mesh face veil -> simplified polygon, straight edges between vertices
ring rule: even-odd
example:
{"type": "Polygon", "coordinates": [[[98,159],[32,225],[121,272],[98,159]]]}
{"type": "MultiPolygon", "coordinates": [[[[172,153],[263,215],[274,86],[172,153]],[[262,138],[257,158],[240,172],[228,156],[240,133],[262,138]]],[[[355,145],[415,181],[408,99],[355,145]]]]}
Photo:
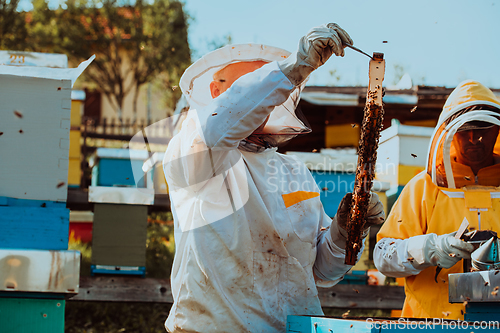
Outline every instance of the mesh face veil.
{"type": "Polygon", "coordinates": [[[260,145],[267,148],[272,147],[278,147],[284,145],[291,139],[301,134],[306,134],[312,132],[310,127],[298,106],[299,98],[299,89],[295,89],[294,91],[286,102],[273,110],[264,127],[255,131],[249,138],[249,140],[259,142],[260,145]]]}
{"type": "MultiPolygon", "coordinates": [[[[500,124],[500,103],[489,89],[474,81],[465,81],[456,88],[448,98],[433,134],[430,143],[427,164],[427,171],[436,185],[451,188],[460,188],[467,185],[478,184],[475,176],[471,172],[471,165],[458,163],[460,156],[464,154],[464,147],[457,146],[458,142],[457,136],[468,131],[472,141],[476,141],[475,148],[467,148],[474,153],[484,155],[489,146],[493,151],[488,152],[494,164],[500,163],[500,140],[498,136],[488,139],[490,143],[483,141],[481,134],[473,140],[471,132],[484,133],[491,129],[491,133],[496,133],[500,124]]],[[[496,180],[492,181],[486,185],[499,186],[496,180]]],[[[472,147],[472,143],[467,143],[468,147],[472,147]]]]}

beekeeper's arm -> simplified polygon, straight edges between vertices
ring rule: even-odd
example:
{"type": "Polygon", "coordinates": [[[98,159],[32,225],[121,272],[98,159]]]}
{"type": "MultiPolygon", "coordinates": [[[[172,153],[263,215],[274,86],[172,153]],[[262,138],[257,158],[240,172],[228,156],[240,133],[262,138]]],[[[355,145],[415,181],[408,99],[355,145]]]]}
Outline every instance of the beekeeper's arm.
{"type": "MultiPolygon", "coordinates": [[[[165,172],[175,174],[183,173],[184,177],[174,177],[180,181],[180,187],[193,186],[201,188],[205,182],[215,174],[219,174],[231,167],[236,162],[228,160],[228,152],[237,149],[240,142],[247,137],[262,124],[275,107],[285,102],[292,91],[315,69],[322,65],[333,54],[343,56],[343,41],[352,42],[347,33],[334,24],[330,24],[314,28],[300,40],[298,51],[283,61],[271,63],[241,77],[234,82],[229,89],[216,98],[207,106],[200,110],[190,110],[190,114],[183,125],[180,135],[174,138],[172,144],[181,148],[177,151],[170,151],[170,155],[165,155],[165,161],[170,164],[164,166],[165,172]]],[[[234,159],[238,154],[231,154],[234,159]]]]}
{"type": "Polygon", "coordinates": [[[241,159],[241,155],[237,152],[238,144],[260,126],[275,107],[285,102],[289,95],[295,88],[283,74],[275,62],[274,62],[245,75],[236,80],[229,89],[214,99],[205,107],[199,110],[189,110],[187,119],[184,121],[182,129],[169,145],[177,147],[177,156],[168,156],[170,167],[164,169],[171,172],[176,181],[183,182],[181,186],[195,191],[202,188],[207,181],[227,171],[241,159]],[[182,171],[183,177],[178,176],[182,171]]]}
{"type": "MultiPolygon", "coordinates": [[[[321,287],[328,287],[333,285],[340,281],[348,270],[352,268],[352,265],[345,265],[345,250],[347,238],[347,226],[349,211],[352,199],[352,193],[348,193],[343,198],[329,228],[321,233],[318,238],[317,249],[317,255],[314,267],[314,272],[317,278],[317,285],[321,287]]],[[[372,193],[370,199],[366,220],[362,232],[363,245],[358,255],[358,261],[364,249],[364,240],[369,233],[370,226],[383,223],[385,218],[384,208],[376,193],[372,193]]]]}
{"type": "Polygon", "coordinates": [[[279,62],[274,62],[241,77],[225,92],[204,109],[200,119],[204,140],[209,148],[218,149],[226,149],[237,148],[240,141],[247,137],[264,122],[267,116],[273,111],[274,107],[283,103],[294,89],[304,81],[310,73],[325,63],[333,53],[340,57],[344,55],[343,44],[352,42],[348,34],[337,25],[332,23],[311,29],[309,33],[300,40],[298,50],[287,58],[279,62]]]}
{"type": "Polygon", "coordinates": [[[418,274],[427,267],[438,266],[444,268],[450,268],[460,260],[464,258],[470,258],[470,254],[473,250],[473,246],[461,240],[454,238],[455,233],[439,235],[433,233],[425,234],[427,227],[427,220],[435,209],[440,209],[435,200],[438,190],[434,187],[426,186],[426,178],[413,178],[403,190],[393,207],[390,215],[377,236],[379,240],[375,247],[373,256],[375,265],[380,272],[387,276],[396,277],[405,277],[418,274]]]}

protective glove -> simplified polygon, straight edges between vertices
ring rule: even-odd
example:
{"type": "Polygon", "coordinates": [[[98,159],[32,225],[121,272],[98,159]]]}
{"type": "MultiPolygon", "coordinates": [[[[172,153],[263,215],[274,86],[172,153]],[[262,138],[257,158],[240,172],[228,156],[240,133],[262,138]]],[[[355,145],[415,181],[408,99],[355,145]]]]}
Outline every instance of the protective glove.
{"type": "Polygon", "coordinates": [[[437,266],[443,268],[450,268],[463,258],[470,259],[471,254],[474,250],[473,245],[455,237],[456,232],[439,236],[433,233],[424,235],[415,236],[408,239],[408,252],[409,256],[408,261],[410,261],[415,268],[420,269],[424,269],[431,266],[437,266]]]}
{"type": "Polygon", "coordinates": [[[298,86],[308,77],[310,73],[325,63],[329,59],[332,54],[343,57],[345,44],[354,44],[347,32],[334,23],[328,23],[312,29],[299,41],[298,50],[287,58],[277,63],[281,70],[294,85],[298,86]]]}
{"type": "MultiPolygon", "coordinates": [[[[349,209],[351,205],[352,197],[352,193],[347,193],[344,197],[339,205],[337,212],[332,221],[332,225],[330,229],[332,239],[336,245],[342,248],[345,248],[347,237],[347,232],[346,228],[348,223],[349,209]]],[[[370,226],[381,224],[385,221],[385,214],[383,205],[376,193],[371,192],[370,200],[363,229],[361,238],[364,238],[368,235],[370,226]]]]}

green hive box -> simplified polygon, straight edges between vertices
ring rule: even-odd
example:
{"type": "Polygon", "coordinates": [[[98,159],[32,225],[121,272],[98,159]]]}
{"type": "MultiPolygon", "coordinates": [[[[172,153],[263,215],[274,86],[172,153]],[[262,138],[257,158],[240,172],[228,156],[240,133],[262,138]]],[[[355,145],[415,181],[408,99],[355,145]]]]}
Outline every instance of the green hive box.
{"type": "Polygon", "coordinates": [[[147,226],[147,218],[148,206],[154,204],[154,190],[148,188],[89,186],[89,202],[94,203],[94,214],[92,246],[91,274],[110,274],[145,275],[147,226]]]}
{"type": "Polygon", "coordinates": [[[125,266],[135,266],[144,267],[146,260],[147,213],[147,206],[139,205],[107,204],[100,204],[96,203],[94,206],[94,214],[92,256],[92,265],[125,266]]]}
{"type": "Polygon", "coordinates": [[[64,322],[65,300],[43,299],[5,298],[0,298],[0,331],[3,333],[64,333],[64,322]]]}

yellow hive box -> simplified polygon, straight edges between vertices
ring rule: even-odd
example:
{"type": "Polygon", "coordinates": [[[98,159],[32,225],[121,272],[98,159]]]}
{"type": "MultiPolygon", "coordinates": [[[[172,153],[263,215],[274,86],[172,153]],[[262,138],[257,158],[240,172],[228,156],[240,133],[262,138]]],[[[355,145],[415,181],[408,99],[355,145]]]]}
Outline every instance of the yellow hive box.
{"type": "Polygon", "coordinates": [[[342,125],[329,125],[325,126],[325,147],[329,148],[338,147],[357,147],[359,143],[360,133],[360,128],[359,124],[354,127],[350,124],[344,124],[342,125]]]}

